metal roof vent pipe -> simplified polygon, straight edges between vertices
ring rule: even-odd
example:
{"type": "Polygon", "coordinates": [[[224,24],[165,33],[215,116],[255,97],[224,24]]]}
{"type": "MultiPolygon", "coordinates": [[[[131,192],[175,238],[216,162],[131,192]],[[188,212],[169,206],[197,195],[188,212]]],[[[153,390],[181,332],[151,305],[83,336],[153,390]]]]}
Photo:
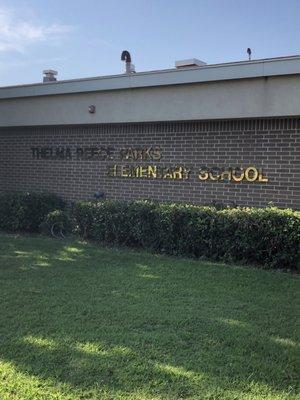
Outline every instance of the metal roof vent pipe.
{"type": "Polygon", "coordinates": [[[58,72],[54,70],[48,69],[43,71],[43,83],[48,82],[56,82],[57,80],[56,75],[57,77],[58,72]]]}
{"type": "Polygon", "coordinates": [[[127,74],[131,74],[136,72],[135,70],[135,66],[133,65],[131,61],[131,57],[130,53],[126,50],[124,50],[121,55],[121,61],[125,61],[125,67],[126,65],[125,73],[127,74]]]}

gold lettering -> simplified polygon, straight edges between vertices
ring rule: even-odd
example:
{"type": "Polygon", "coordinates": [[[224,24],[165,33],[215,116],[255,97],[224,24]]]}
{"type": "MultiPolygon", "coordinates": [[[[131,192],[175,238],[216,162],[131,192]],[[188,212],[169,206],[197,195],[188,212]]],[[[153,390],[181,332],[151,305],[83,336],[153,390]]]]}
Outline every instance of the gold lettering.
{"type": "Polygon", "coordinates": [[[209,174],[210,179],[214,181],[216,181],[220,179],[220,174],[217,174],[215,177],[211,171],[209,174]]]}
{"type": "Polygon", "coordinates": [[[191,170],[184,168],[183,167],[184,173],[183,171],[184,177],[184,179],[188,179],[189,177],[189,173],[190,175],[191,170]]]}
{"type": "MultiPolygon", "coordinates": [[[[191,170],[183,166],[171,166],[167,167],[154,165],[113,165],[107,167],[107,175],[109,176],[127,178],[137,178],[158,179],[179,180],[188,179],[191,170]]],[[[219,168],[210,169],[206,167],[199,168],[198,179],[202,181],[210,180],[215,181],[221,181],[228,179],[229,181],[240,182],[244,180],[248,182],[252,182],[256,181],[264,183],[268,182],[268,179],[257,167],[251,166],[245,169],[237,167],[233,169],[230,167],[226,170],[219,168]]],[[[36,148],[31,148],[33,157],[37,157],[37,152],[36,148]]],[[[50,152],[48,148],[47,149],[48,153],[46,153],[47,157],[50,152]]],[[[64,149],[64,156],[66,156],[66,152],[64,149]]]]}
{"type": "Polygon", "coordinates": [[[121,177],[128,177],[128,171],[126,167],[127,166],[122,165],[121,168],[121,177]]]}
{"type": "Polygon", "coordinates": [[[199,173],[198,177],[200,181],[201,180],[208,180],[209,176],[209,173],[206,171],[200,170],[199,173]]]}
{"type": "Polygon", "coordinates": [[[137,159],[143,160],[143,150],[141,149],[133,149],[132,151],[133,159],[135,160],[139,160],[137,159]]]}
{"type": "Polygon", "coordinates": [[[126,149],[121,149],[120,152],[120,156],[121,160],[122,160],[126,159],[127,151],[126,149]]]}
{"type": "Polygon", "coordinates": [[[237,174],[235,173],[238,171],[234,170],[232,172],[232,179],[236,182],[240,182],[244,179],[245,175],[244,171],[243,173],[242,171],[240,176],[235,175],[237,174]]]}
{"type": "Polygon", "coordinates": [[[258,181],[261,182],[265,183],[268,182],[268,178],[263,176],[263,173],[261,172],[259,172],[259,176],[258,181]]]}
{"type": "Polygon", "coordinates": [[[259,176],[258,171],[255,167],[248,167],[245,171],[245,179],[250,182],[254,182],[258,177],[259,176]]]}
{"type": "Polygon", "coordinates": [[[150,151],[151,153],[151,147],[149,148],[142,149],[141,154],[141,159],[144,160],[151,160],[151,156],[150,151]]]}
{"type": "Polygon", "coordinates": [[[108,168],[107,175],[109,176],[116,177],[117,175],[117,165],[113,165],[113,166],[108,168]]]}
{"type": "Polygon", "coordinates": [[[182,176],[182,169],[183,171],[182,167],[179,167],[173,171],[173,177],[175,180],[180,179],[184,178],[182,176]]]}
{"type": "Polygon", "coordinates": [[[232,171],[228,170],[223,172],[222,173],[220,179],[221,180],[225,180],[225,178],[226,176],[229,181],[233,180],[232,179],[232,171]]]}
{"type": "Polygon", "coordinates": [[[163,179],[172,179],[173,177],[173,173],[171,169],[172,168],[166,168],[166,169],[163,174],[163,179]]]}
{"type": "Polygon", "coordinates": [[[154,148],[152,152],[152,159],[155,160],[160,160],[161,158],[162,157],[160,148],[154,148]]]}
{"type": "Polygon", "coordinates": [[[158,167],[149,165],[148,168],[148,177],[151,178],[149,177],[153,178],[157,178],[157,168],[158,167]]]}
{"type": "Polygon", "coordinates": [[[131,148],[122,148],[119,153],[120,155],[121,160],[128,160],[133,161],[142,160],[146,161],[155,160],[160,160],[162,156],[161,153],[161,149],[157,147],[133,148],[129,147],[131,148]]]}
{"type": "Polygon", "coordinates": [[[139,166],[135,167],[132,169],[132,176],[136,178],[139,178],[139,166]]]}
{"type": "Polygon", "coordinates": [[[140,166],[139,172],[139,176],[142,178],[148,177],[148,171],[147,167],[140,166]]]}
{"type": "Polygon", "coordinates": [[[130,149],[125,150],[125,159],[127,160],[132,159],[136,158],[135,157],[133,149],[129,148],[130,149]]]}

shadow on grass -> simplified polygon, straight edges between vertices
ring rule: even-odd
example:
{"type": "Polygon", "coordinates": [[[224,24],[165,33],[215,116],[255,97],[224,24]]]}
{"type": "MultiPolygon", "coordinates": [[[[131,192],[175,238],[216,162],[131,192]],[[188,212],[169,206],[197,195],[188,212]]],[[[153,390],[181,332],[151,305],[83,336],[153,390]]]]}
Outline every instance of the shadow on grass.
{"type": "Polygon", "coordinates": [[[294,327],[295,319],[296,277],[259,270],[225,266],[153,255],[141,252],[107,249],[73,240],[57,241],[45,238],[1,236],[0,271],[1,298],[0,358],[10,362],[21,372],[67,384],[74,390],[94,390],[99,394],[141,393],[163,399],[198,398],[242,398],[246,393],[283,395],[296,393],[297,379],[295,353],[297,346],[294,327]]]}

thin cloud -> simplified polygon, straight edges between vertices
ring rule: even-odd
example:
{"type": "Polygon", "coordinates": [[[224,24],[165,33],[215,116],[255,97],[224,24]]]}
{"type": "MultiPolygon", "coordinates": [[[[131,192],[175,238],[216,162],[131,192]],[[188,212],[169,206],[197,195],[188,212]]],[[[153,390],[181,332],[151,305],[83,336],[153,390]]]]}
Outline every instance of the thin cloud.
{"type": "Polygon", "coordinates": [[[8,51],[23,53],[25,52],[27,48],[37,43],[47,42],[48,40],[57,43],[58,39],[60,39],[71,31],[72,27],[62,24],[54,23],[47,25],[42,25],[34,21],[24,21],[24,19],[19,16],[15,10],[6,8],[0,6],[0,52],[10,52],[8,51]]]}
{"type": "Polygon", "coordinates": [[[65,57],[52,57],[48,58],[41,58],[33,59],[31,58],[23,60],[3,62],[0,59],[0,70],[6,70],[10,68],[14,68],[25,67],[33,65],[46,65],[51,63],[55,63],[63,61],[67,60],[66,59],[65,57]]]}

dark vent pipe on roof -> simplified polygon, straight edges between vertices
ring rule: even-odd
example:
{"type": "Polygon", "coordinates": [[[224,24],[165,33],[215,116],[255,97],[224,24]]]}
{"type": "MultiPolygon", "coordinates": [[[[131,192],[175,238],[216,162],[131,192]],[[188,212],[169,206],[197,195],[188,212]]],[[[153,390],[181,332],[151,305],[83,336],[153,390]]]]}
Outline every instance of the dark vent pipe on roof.
{"type": "Polygon", "coordinates": [[[121,61],[125,61],[126,69],[125,71],[127,75],[128,74],[135,73],[135,68],[131,61],[131,57],[130,53],[126,50],[124,50],[121,55],[121,61]]]}

